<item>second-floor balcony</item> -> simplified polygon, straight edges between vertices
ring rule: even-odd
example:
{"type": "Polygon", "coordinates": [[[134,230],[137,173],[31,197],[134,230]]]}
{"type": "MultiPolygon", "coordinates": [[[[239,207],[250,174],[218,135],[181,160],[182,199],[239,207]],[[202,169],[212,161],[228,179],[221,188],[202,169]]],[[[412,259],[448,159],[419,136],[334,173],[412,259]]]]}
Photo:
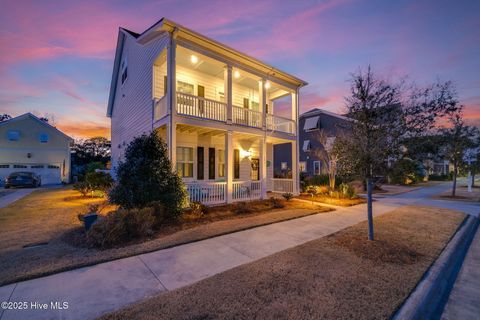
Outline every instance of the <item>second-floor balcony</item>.
{"type": "Polygon", "coordinates": [[[262,130],[275,131],[295,135],[296,131],[295,113],[298,107],[294,98],[295,91],[277,84],[273,81],[237,68],[232,67],[188,49],[177,46],[176,54],[175,75],[170,83],[168,77],[167,62],[159,59],[154,66],[154,95],[155,99],[154,108],[154,121],[158,120],[174,111],[180,116],[220,122],[262,130]],[[168,85],[173,83],[175,85],[172,91],[167,90],[168,85]],[[166,92],[172,92],[173,96],[169,99],[166,92]],[[281,100],[285,98],[292,99],[287,102],[281,100]],[[170,101],[173,106],[168,106],[170,101]]]}

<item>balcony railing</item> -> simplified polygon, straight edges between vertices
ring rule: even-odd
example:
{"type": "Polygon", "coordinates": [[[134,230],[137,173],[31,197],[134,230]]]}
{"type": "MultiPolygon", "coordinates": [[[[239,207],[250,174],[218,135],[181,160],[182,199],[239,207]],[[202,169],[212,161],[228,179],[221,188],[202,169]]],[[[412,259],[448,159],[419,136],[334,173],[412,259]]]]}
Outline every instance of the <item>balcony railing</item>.
{"type": "Polygon", "coordinates": [[[158,100],[155,100],[154,103],[154,121],[157,121],[167,115],[167,98],[168,97],[164,96],[158,100]]]}
{"type": "MultiPolygon", "coordinates": [[[[226,122],[227,118],[227,104],[222,102],[184,93],[177,92],[177,113],[181,115],[185,115],[205,119],[226,122]]],[[[262,112],[236,106],[232,106],[232,123],[257,128],[262,128],[262,124],[263,116],[262,112]]],[[[287,118],[266,114],[266,126],[267,130],[276,131],[292,134],[296,134],[296,126],[295,121],[287,118]]],[[[155,122],[167,114],[167,99],[164,97],[155,102],[154,110],[155,122]]]]}
{"type": "Polygon", "coordinates": [[[226,104],[218,101],[208,99],[201,97],[188,94],[184,93],[177,92],[177,113],[179,114],[212,120],[222,121],[225,122],[226,120],[226,104]]]}
{"type": "Polygon", "coordinates": [[[272,179],[273,183],[273,190],[274,192],[289,193],[293,193],[293,180],[291,179],[272,179]]]}
{"type": "Polygon", "coordinates": [[[261,128],[262,126],[262,114],[261,112],[245,108],[234,106],[233,105],[232,114],[232,121],[233,123],[247,126],[261,128]]]}
{"type": "Polygon", "coordinates": [[[261,195],[261,181],[233,181],[233,190],[232,199],[235,201],[239,201],[256,199],[260,199],[261,195]]]}
{"type": "Polygon", "coordinates": [[[194,182],[192,183],[186,183],[186,187],[189,197],[189,202],[201,202],[202,204],[209,205],[224,203],[226,202],[226,182],[194,182]]]}
{"type": "Polygon", "coordinates": [[[295,123],[293,120],[287,118],[276,116],[269,114],[267,114],[266,121],[267,130],[278,131],[293,134],[295,134],[296,130],[295,123]]]}

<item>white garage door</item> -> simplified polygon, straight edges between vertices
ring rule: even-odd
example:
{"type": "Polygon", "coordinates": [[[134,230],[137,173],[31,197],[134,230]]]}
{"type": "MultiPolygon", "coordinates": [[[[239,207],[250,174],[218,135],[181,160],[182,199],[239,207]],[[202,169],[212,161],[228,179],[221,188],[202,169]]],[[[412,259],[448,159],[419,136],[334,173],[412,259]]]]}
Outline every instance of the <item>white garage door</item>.
{"type": "Polygon", "coordinates": [[[5,178],[11,173],[14,172],[33,172],[41,177],[42,185],[53,184],[60,184],[62,180],[61,179],[61,164],[49,164],[29,165],[7,164],[0,164],[0,173],[1,183],[3,186],[5,178]]]}

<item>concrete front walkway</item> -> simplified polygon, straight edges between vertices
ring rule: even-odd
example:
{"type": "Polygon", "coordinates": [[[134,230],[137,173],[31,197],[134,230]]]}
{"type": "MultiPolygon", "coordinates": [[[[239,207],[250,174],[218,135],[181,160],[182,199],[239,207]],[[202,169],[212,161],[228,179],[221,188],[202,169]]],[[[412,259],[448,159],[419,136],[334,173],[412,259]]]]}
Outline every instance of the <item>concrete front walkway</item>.
{"type": "Polygon", "coordinates": [[[28,195],[38,189],[30,188],[25,188],[23,189],[17,189],[13,191],[13,190],[6,195],[2,197],[0,197],[0,209],[5,207],[18,200],[28,195]]]}
{"type": "Polygon", "coordinates": [[[480,319],[480,229],[478,229],[470,247],[447,303],[443,312],[442,319],[447,320],[457,320],[461,319],[478,320],[480,319]]]}
{"type": "MultiPolygon", "coordinates": [[[[323,213],[234,233],[154,252],[61,273],[50,276],[12,284],[0,288],[0,300],[13,302],[24,301],[29,303],[29,310],[5,310],[0,316],[1,320],[8,319],[91,319],[107,312],[112,311],[152,295],[168,290],[172,290],[195,282],[232,268],[327,235],[362,221],[366,219],[366,205],[360,205],[355,207],[339,208],[334,212],[323,213]],[[51,302],[68,302],[68,309],[56,310],[51,308],[51,302]],[[33,309],[29,302],[47,303],[47,310],[33,309]]],[[[410,204],[448,206],[454,205],[456,210],[463,210],[468,213],[476,213],[480,211],[480,207],[444,201],[427,200],[431,195],[437,194],[450,186],[449,184],[421,189],[412,193],[378,199],[374,204],[374,215],[381,215],[398,207],[410,204]]]]}

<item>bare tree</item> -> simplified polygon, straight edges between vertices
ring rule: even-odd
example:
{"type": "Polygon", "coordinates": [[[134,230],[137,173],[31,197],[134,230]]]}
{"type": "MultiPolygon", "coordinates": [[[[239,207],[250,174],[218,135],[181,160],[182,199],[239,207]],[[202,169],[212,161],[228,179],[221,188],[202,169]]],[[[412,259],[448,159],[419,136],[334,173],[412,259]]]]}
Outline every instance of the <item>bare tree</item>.
{"type": "Polygon", "coordinates": [[[2,122],[8,120],[12,118],[9,114],[0,114],[0,122],[2,122]]]}
{"type": "Polygon", "coordinates": [[[339,154],[334,152],[333,151],[334,144],[335,140],[335,136],[329,136],[324,130],[320,130],[313,138],[320,144],[320,148],[314,148],[309,152],[314,155],[321,160],[326,169],[329,179],[329,186],[330,190],[334,190],[336,181],[337,165],[339,154]]]}
{"type": "Polygon", "coordinates": [[[475,146],[474,138],[478,135],[477,129],[466,125],[463,118],[463,106],[462,106],[450,115],[449,120],[450,127],[441,129],[446,149],[446,155],[453,165],[453,183],[451,196],[455,197],[456,193],[457,179],[459,167],[463,161],[464,154],[466,150],[475,146]]]}
{"type": "Polygon", "coordinates": [[[368,239],[374,240],[372,192],[373,192],[373,181],[376,176],[384,174],[389,160],[401,158],[403,141],[416,135],[421,135],[434,128],[439,118],[444,117],[458,110],[458,102],[456,98],[456,93],[451,82],[437,83],[421,90],[413,86],[408,89],[403,81],[395,84],[380,78],[373,73],[369,65],[366,70],[360,70],[351,76],[350,94],[346,99],[347,114],[353,120],[348,123],[348,133],[337,146],[336,152],[345,154],[339,166],[343,169],[347,168],[358,177],[366,182],[367,194],[368,239]]]}

